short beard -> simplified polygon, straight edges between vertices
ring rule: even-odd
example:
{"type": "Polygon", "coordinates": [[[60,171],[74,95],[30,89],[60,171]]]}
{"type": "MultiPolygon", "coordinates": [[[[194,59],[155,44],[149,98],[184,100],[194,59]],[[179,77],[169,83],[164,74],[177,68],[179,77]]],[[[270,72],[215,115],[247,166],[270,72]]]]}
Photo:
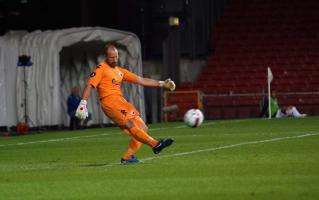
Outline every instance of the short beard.
{"type": "Polygon", "coordinates": [[[114,63],[110,63],[110,66],[113,68],[117,66],[119,64],[116,62],[112,62],[114,63]]]}

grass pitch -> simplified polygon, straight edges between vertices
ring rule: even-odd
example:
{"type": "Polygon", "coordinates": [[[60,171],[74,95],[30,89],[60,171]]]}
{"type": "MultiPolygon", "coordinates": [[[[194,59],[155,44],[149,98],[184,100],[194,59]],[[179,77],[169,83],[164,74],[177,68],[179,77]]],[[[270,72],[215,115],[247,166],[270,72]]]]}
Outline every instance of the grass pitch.
{"type": "Polygon", "coordinates": [[[144,145],[136,155],[143,163],[122,165],[118,162],[126,149],[129,138],[120,132],[118,128],[87,129],[78,131],[50,132],[25,136],[0,138],[0,199],[9,200],[21,199],[25,200],[50,199],[86,200],[125,199],[166,199],[223,199],[227,200],[242,199],[289,200],[293,199],[304,200],[319,199],[319,117],[310,117],[302,119],[281,119],[263,120],[259,119],[218,121],[207,121],[200,127],[194,129],[186,127],[183,123],[170,123],[151,125],[150,135],[156,138],[174,137],[175,142],[172,146],[164,150],[158,155],[154,155],[148,146],[144,145]]]}

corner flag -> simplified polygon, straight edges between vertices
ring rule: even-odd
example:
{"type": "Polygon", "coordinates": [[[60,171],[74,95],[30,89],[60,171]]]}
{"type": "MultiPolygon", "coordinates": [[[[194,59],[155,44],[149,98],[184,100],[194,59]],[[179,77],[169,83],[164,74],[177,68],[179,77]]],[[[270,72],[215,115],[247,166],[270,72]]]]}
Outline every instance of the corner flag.
{"type": "Polygon", "coordinates": [[[268,88],[268,111],[269,119],[271,119],[271,101],[270,103],[271,97],[271,90],[270,86],[271,88],[271,83],[273,79],[273,75],[271,70],[269,66],[267,69],[268,88]]]}
{"type": "Polygon", "coordinates": [[[272,82],[273,78],[273,75],[271,70],[268,66],[267,72],[268,70],[268,76],[267,74],[268,80],[268,82],[272,82]]]}

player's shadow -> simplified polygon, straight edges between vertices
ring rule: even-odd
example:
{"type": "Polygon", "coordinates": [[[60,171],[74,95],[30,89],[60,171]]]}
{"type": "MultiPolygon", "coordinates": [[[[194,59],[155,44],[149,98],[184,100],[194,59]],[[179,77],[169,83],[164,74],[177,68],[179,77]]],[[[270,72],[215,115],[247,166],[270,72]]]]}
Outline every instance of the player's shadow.
{"type": "Polygon", "coordinates": [[[93,163],[83,164],[79,166],[81,167],[102,167],[114,165],[118,165],[115,163],[111,163],[108,162],[104,163],[93,163]]]}
{"type": "Polygon", "coordinates": [[[135,163],[131,163],[123,164],[119,162],[117,163],[111,163],[108,162],[104,163],[91,163],[79,165],[81,167],[88,167],[86,168],[95,167],[107,167],[122,166],[132,165],[145,164],[144,162],[135,163]]]}

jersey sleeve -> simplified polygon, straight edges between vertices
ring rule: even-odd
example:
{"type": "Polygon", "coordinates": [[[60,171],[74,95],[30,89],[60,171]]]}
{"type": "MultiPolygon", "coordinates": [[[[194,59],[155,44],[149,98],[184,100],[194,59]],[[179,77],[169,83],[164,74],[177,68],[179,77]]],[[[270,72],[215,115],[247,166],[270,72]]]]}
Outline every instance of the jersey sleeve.
{"type": "Polygon", "coordinates": [[[135,83],[136,81],[137,83],[138,77],[136,74],[129,71],[123,68],[120,69],[120,70],[123,74],[123,81],[131,82],[135,83]]]}
{"type": "Polygon", "coordinates": [[[103,70],[100,68],[98,67],[94,69],[92,73],[91,73],[87,82],[89,84],[95,88],[97,87],[100,82],[102,78],[103,70]]]}

